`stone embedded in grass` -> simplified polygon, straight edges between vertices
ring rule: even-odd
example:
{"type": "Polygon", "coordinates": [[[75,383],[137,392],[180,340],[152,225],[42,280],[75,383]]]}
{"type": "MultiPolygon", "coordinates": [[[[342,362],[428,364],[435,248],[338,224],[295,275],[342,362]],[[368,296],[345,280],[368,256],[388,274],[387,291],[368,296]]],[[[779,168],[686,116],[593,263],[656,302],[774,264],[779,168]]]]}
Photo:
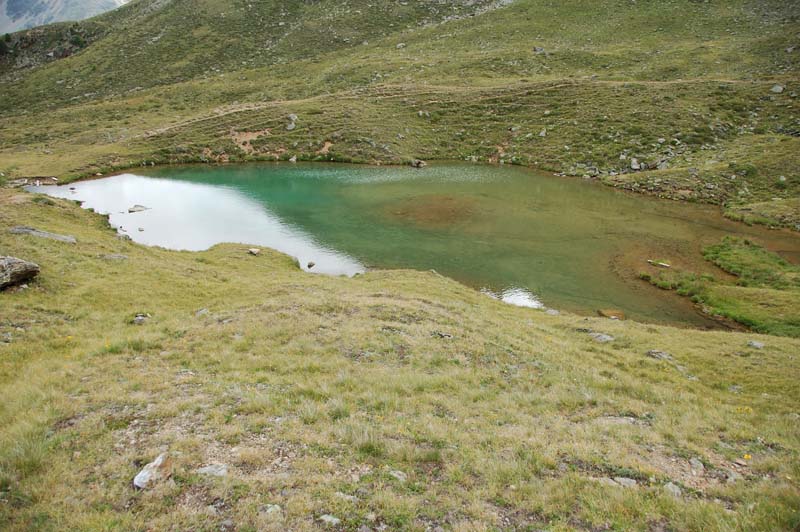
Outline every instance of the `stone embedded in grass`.
{"type": "Polygon", "coordinates": [[[659,360],[672,361],[672,356],[668,353],[663,351],[657,350],[649,350],[646,354],[650,357],[659,360]]]}
{"type": "Polygon", "coordinates": [[[151,486],[157,482],[171,477],[172,467],[171,459],[167,453],[162,453],[152,462],[146,465],[135,477],[132,484],[139,489],[144,489],[151,486]]]}
{"type": "Polygon", "coordinates": [[[203,308],[194,313],[196,317],[201,317],[209,314],[209,310],[207,308],[203,308]]]}
{"type": "Polygon", "coordinates": [[[121,254],[107,254],[102,256],[103,260],[114,261],[123,261],[128,259],[127,255],[121,254]]]}
{"type": "Polygon", "coordinates": [[[392,470],[388,474],[400,482],[406,482],[407,480],[407,476],[404,472],[396,470],[392,470]]]}
{"type": "Polygon", "coordinates": [[[135,325],[143,325],[149,320],[151,316],[148,314],[137,313],[131,322],[135,325]]]}
{"type": "Polygon", "coordinates": [[[75,237],[67,235],[61,235],[40,230],[26,226],[15,226],[8,231],[13,234],[34,236],[35,237],[48,239],[73,244],[77,242],[75,237]]]}
{"type": "Polygon", "coordinates": [[[34,278],[40,272],[40,268],[37,264],[17,258],[13,257],[0,256],[0,290],[12,286],[24,283],[34,278]]]}
{"type": "Polygon", "coordinates": [[[757,349],[759,350],[764,348],[765,344],[761,342],[750,340],[747,345],[752,348],[757,349]]]}
{"type": "Polygon", "coordinates": [[[260,254],[261,250],[257,248],[251,248],[247,250],[250,255],[257,256],[260,254]]]}
{"type": "Polygon", "coordinates": [[[340,524],[342,520],[330,514],[326,514],[319,517],[319,521],[320,521],[327,525],[332,526],[336,526],[340,524]]]}
{"type": "Polygon", "coordinates": [[[596,341],[600,343],[607,343],[612,342],[616,339],[612,336],[607,334],[595,332],[592,332],[588,335],[596,341]]]}
{"type": "Polygon", "coordinates": [[[206,476],[223,477],[228,476],[228,466],[224,464],[212,464],[199,468],[197,471],[198,474],[206,476]]]}
{"type": "Polygon", "coordinates": [[[689,460],[689,463],[693,474],[698,475],[702,474],[705,470],[705,466],[701,460],[695,457],[694,457],[689,460]]]}
{"type": "Polygon", "coordinates": [[[627,488],[636,488],[637,484],[636,480],[630,478],[624,477],[614,477],[614,481],[621,486],[627,488]]]}
{"type": "Polygon", "coordinates": [[[674,497],[678,498],[682,496],[682,491],[679,486],[678,486],[672,482],[668,482],[664,487],[665,492],[674,497]]]}
{"type": "Polygon", "coordinates": [[[777,84],[771,88],[771,92],[776,94],[780,94],[784,92],[785,88],[783,85],[777,84]]]}

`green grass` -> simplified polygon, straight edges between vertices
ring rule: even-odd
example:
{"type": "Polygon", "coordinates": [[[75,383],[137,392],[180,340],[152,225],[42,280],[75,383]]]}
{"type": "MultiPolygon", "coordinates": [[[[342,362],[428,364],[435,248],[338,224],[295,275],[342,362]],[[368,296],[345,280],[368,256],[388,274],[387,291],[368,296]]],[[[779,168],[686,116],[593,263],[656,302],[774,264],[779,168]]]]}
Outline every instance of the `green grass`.
{"type": "Polygon", "coordinates": [[[796,340],[736,333],[706,332],[541,312],[508,306],[433,273],[375,271],[351,279],[305,274],[288,257],[266,250],[254,258],[241,245],[221,245],[199,254],[147,248],[117,238],[104,218],[65,200],[35,201],[32,195],[0,190],[0,243],[4,252],[36,261],[43,271],[29,289],[0,293],[0,333],[11,334],[11,343],[0,343],[0,491],[0,527],[9,530],[217,529],[228,518],[240,529],[313,529],[322,514],[336,515],[347,529],[384,524],[396,529],[454,528],[645,529],[658,523],[673,530],[787,530],[797,526],[799,433],[793,419],[798,399],[796,340]],[[172,478],[140,493],[130,483],[141,466],[165,450],[173,455],[172,478]],[[75,245],[7,233],[7,226],[23,224],[78,237],[75,245]],[[224,479],[202,477],[195,470],[215,461],[227,464],[231,473],[224,479]],[[637,488],[608,487],[596,480],[619,475],[638,480],[637,488]],[[693,476],[687,462],[696,456],[706,464],[705,474],[693,476]],[[586,329],[614,335],[610,344],[593,342],[586,329]],[[682,487],[684,495],[676,500],[663,490],[669,480],[682,487]],[[153,315],[144,326],[130,324],[139,311],[153,315]],[[672,360],[658,360],[646,355],[652,349],[669,352],[672,360]],[[732,468],[744,476],[731,484],[724,480],[732,468]],[[767,345],[757,352],[747,346],[752,338],[767,345]],[[102,256],[123,253],[129,259],[109,261],[102,256]],[[265,512],[270,503],[282,507],[279,513],[265,512]]]}
{"type": "Polygon", "coordinates": [[[644,279],[665,290],[674,290],[681,295],[689,297],[709,314],[732,320],[762,333],[796,337],[800,337],[800,269],[776,254],[768,251],[749,240],[731,237],[727,237],[721,242],[704,249],[705,258],[729,274],[735,276],[735,281],[730,281],[707,274],[702,275],[677,269],[661,270],[641,274],[644,279]]]}

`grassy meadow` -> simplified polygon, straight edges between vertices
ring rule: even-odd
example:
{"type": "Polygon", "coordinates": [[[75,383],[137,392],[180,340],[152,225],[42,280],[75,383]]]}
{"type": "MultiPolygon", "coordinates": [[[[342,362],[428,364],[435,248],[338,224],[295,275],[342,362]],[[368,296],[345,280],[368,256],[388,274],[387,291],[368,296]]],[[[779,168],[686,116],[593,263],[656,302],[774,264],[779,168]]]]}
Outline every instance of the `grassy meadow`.
{"type": "MultiPolygon", "coordinates": [[[[748,324],[753,332],[697,331],[508,306],[432,272],[374,271],[349,279],[306,274],[288,257],[266,249],[254,257],[245,246],[226,244],[198,253],[145,247],[120,238],[103,217],[66,200],[57,200],[0,187],[0,253],[35,261],[42,274],[26,287],[0,291],[0,529],[12,531],[279,530],[532,530],[767,531],[800,529],[800,409],[797,268],[748,243],[726,240],[707,251],[707,260],[731,274],[714,280],[671,269],[653,283],[680,290],[713,313],[748,324]],[[167,477],[142,491],[132,487],[134,475],[164,452],[168,454],[167,477]],[[18,224],[76,237],[75,244],[9,233],[18,224]],[[223,476],[205,475],[199,469],[214,464],[228,468],[223,476]]],[[[453,2],[135,0],[120,9],[80,23],[64,23],[10,35],[0,59],[0,185],[43,176],[69,180],[157,164],[290,159],[403,165],[416,158],[524,165],[669,199],[712,203],[737,221],[800,228],[800,119],[798,115],[800,6],[781,0],[548,1],[540,0],[453,2]]]]}

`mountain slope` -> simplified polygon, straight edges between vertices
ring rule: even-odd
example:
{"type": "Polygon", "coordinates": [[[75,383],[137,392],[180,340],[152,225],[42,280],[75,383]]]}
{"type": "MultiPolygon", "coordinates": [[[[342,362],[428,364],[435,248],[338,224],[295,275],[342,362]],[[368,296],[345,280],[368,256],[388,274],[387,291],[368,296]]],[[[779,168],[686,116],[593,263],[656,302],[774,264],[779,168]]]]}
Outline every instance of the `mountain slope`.
{"type": "Polygon", "coordinates": [[[565,174],[598,178],[611,185],[672,198],[723,204],[732,217],[794,227],[800,220],[794,199],[800,193],[798,92],[800,6],[793,2],[742,0],[709,3],[684,0],[633,4],[623,0],[581,1],[564,6],[543,0],[438,2],[286,1],[139,0],[85,23],[52,26],[12,35],[0,63],[0,117],[0,170],[12,177],[46,174],[77,176],[152,162],[229,161],[296,157],[315,160],[325,142],[333,143],[328,159],[400,163],[415,158],[452,158],[531,165],[565,174]],[[236,131],[255,132],[271,131],[246,147],[238,144],[236,131]],[[298,128],[290,132],[280,127],[287,114],[302,114],[298,128]]]}
{"type": "Polygon", "coordinates": [[[0,34],[9,33],[21,30],[55,22],[80,20],[91,17],[116,8],[123,4],[125,0],[0,0],[0,34]]]}

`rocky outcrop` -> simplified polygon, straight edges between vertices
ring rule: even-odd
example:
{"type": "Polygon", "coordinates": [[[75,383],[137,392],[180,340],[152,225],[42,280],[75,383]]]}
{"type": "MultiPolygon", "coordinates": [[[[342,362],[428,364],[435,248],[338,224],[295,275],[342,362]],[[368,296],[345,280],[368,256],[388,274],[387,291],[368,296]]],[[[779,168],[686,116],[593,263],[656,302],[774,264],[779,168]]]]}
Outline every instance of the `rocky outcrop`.
{"type": "Polygon", "coordinates": [[[24,283],[34,278],[40,272],[40,268],[37,264],[13,257],[0,256],[0,290],[4,289],[7,287],[24,283]]]}
{"type": "Polygon", "coordinates": [[[50,239],[67,243],[75,244],[78,241],[72,236],[55,234],[39,230],[25,226],[17,226],[10,229],[9,232],[13,234],[24,235],[28,235],[40,238],[50,239]]]}

